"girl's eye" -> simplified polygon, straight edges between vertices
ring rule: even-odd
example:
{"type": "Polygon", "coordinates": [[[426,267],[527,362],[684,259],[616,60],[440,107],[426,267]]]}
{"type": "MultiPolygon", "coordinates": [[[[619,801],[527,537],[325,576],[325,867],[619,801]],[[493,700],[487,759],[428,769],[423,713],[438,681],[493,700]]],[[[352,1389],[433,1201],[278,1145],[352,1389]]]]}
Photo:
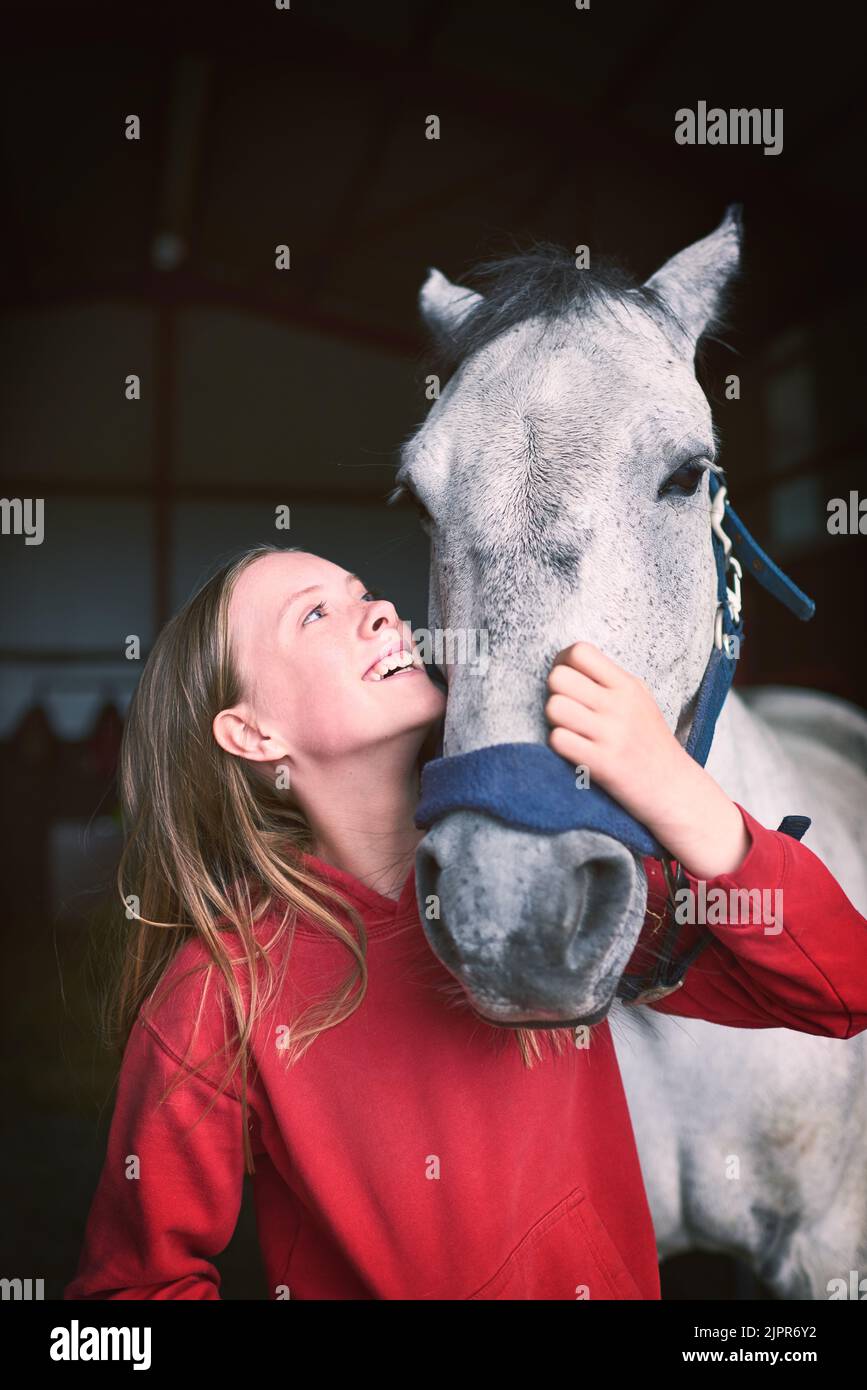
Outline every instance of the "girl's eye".
{"type": "Polygon", "coordinates": [[[315,613],[320,613],[321,616],[327,611],[327,605],[325,601],[321,601],[306,615],[302,622],[302,625],[307,625],[309,618],[315,613]]]}
{"type": "MultiPolygon", "coordinates": [[[[301,624],[306,626],[310,617],[314,614],[318,614],[323,617],[328,610],[326,601],[321,601],[306,615],[301,624]]],[[[366,591],[362,596],[362,601],[368,599],[376,601],[384,596],[381,591],[375,589],[366,591]]]]}

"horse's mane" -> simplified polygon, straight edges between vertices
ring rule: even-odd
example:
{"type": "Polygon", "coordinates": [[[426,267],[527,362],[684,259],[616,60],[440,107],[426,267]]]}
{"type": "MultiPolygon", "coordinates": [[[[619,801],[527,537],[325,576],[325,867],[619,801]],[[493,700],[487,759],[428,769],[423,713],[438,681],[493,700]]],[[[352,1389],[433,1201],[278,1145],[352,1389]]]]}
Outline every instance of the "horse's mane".
{"type": "Polygon", "coordinates": [[[425,357],[426,369],[435,371],[443,382],[466,359],[509,328],[536,316],[551,322],[574,312],[594,308],[611,299],[639,304],[656,317],[673,318],[661,295],[639,283],[613,258],[594,259],[593,269],[577,269],[574,254],[557,244],[537,240],[528,249],[475,263],[456,283],[478,290],[485,298],[446,334],[432,333],[432,341],[425,357]]]}

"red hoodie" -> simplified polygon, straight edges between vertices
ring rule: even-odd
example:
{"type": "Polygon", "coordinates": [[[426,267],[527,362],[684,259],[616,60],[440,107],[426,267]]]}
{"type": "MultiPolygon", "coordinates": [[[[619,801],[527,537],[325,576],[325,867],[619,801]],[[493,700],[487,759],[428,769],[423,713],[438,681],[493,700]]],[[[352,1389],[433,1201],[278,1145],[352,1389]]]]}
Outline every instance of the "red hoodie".
{"type": "MultiPolygon", "coordinates": [[[[269,1298],[427,1300],[659,1299],[660,1291],[654,1233],[608,1020],[593,1028],[589,1047],[569,1047],[524,1068],[512,1031],[489,1028],[457,1000],[455,983],[429,950],[418,915],[413,871],[396,902],[311,855],[305,863],[330,880],[359,908],[368,929],[368,995],[350,1019],[325,1032],[289,1072],[275,1043],[284,1023],[334,988],[349,973],[347,950],[302,917],[298,918],[284,990],[255,1034],[249,1094],[254,1197],[269,1298]]],[[[237,1082],[191,1130],[216,1092],[226,1058],[216,1058],[205,1079],[188,1076],[164,1105],[155,1103],[186,1053],[203,977],[194,972],[163,1004],[143,1008],[126,1047],[104,1165],[89,1216],[78,1271],[64,1299],[220,1299],[220,1276],[211,1259],[227,1246],[237,1222],[244,1180],[241,1112],[237,1082]]],[[[761,923],[710,927],[716,940],[691,967],[683,986],[649,1008],[741,1027],[784,1027],[845,1040],[867,1027],[867,926],[822,862],[798,841],[763,827],[741,808],[753,844],[738,872],[711,880],[707,887],[785,888],[783,931],[768,935],[761,923]]],[[[220,1005],[213,987],[206,994],[194,1062],[207,1058],[223,1037],[220,1005]]],[[[189,941],[168,968],[172,976],[207,957],[198,939],[189,941]]],[[[662,899],[661,871],[647,860],[651,908],[662,899]]],[[[655,920],[648,918],[628,969],[635,969],[655,920]]]]}

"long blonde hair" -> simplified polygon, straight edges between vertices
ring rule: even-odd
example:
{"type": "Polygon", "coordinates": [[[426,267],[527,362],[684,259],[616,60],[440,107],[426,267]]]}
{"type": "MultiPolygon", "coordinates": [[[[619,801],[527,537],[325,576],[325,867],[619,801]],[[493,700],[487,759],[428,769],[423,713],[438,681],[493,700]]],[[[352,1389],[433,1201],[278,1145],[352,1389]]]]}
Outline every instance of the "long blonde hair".
{"type": "MultiPolygon", "coordinates": [[[[178,985],[193,971],[206,971],[206,989],[215,971],[223,978],[235,1018],[237,1047],[211,1105],[240,1071],[245,1169],[256,1172],[249,1137],[247,1095],[251,1040],[256,1023],[279,992],[290,955],[286,949],[279,973],[274,971],[274,947],[292,929],[299,914],[346,946],[351,969],[331,997],[321,1000],[289,1026],[280,1048],[288,1068],[296,1063],[321,1033],[348,1018],[360,1006],[367,989],[367,933],[360,912],[331,885],[303,868],[299,854],[312,848],[311,830],[296,803],[243,758],[227,753],[212,736],[215,714],[238,703],[244,694],[230,644],[229,603],[238,576],[259,557],[285,549],[268,543],[251,549],[216,571],[161,631],[146,662],[127,714],[120,753],[119,786],[125,841],[116,881],[124,911],[124,927],[109,938],[109,978],[99,1013],[104,1043],[123,1052],[143,1005],[149,1000],[184,943],[195,938],[206,947],[206,959],[177,980],[178,985]],[[277,909],[281,921],[265,949],[253,929],[277,909]],[[250,984],[249,1008],[245,1004],[235,967],[241,965],[250,984]],[[350,931],[337,914],[349,917],[350,931]]],[[[534,1030],[517,1029],[516,1035],[525,1066],[542,1055],[534,1030]]],[[[556,1051],[560,1051],[563,1029],[548,1035],[556,1051]]],[[[435,750],[430,737],[421,751],[420,763],[435,750]]],[[[185,1078],[181,1071],[166,1096],[185,1078]]]]}

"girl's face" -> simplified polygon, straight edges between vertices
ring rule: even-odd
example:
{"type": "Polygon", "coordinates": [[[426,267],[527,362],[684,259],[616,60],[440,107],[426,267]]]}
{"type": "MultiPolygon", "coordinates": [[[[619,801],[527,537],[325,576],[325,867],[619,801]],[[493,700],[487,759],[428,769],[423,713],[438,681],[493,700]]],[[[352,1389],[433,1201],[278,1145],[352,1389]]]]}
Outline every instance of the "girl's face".
{"type": "Polygon", "coordinates": [[[321,557],[303,551],[264,555],[246,568],[237,579],[229,605],[230,640],[246,697],[231,710],[223,710],[214,721],[214,737],[230,752],[265,763],[289,759],[299,787],[324,762],[380,747],[389,752],[389,767],[399,742],[410,767],[431,727],[445,712],[446,696],[429,678],[420,659],[383,678],[386,668],[376,665],[386,654],[402,652],[406,662],[413,651],[409,621],[400,621],[392,602],[372,596],[360,579],[321,557]]]}

